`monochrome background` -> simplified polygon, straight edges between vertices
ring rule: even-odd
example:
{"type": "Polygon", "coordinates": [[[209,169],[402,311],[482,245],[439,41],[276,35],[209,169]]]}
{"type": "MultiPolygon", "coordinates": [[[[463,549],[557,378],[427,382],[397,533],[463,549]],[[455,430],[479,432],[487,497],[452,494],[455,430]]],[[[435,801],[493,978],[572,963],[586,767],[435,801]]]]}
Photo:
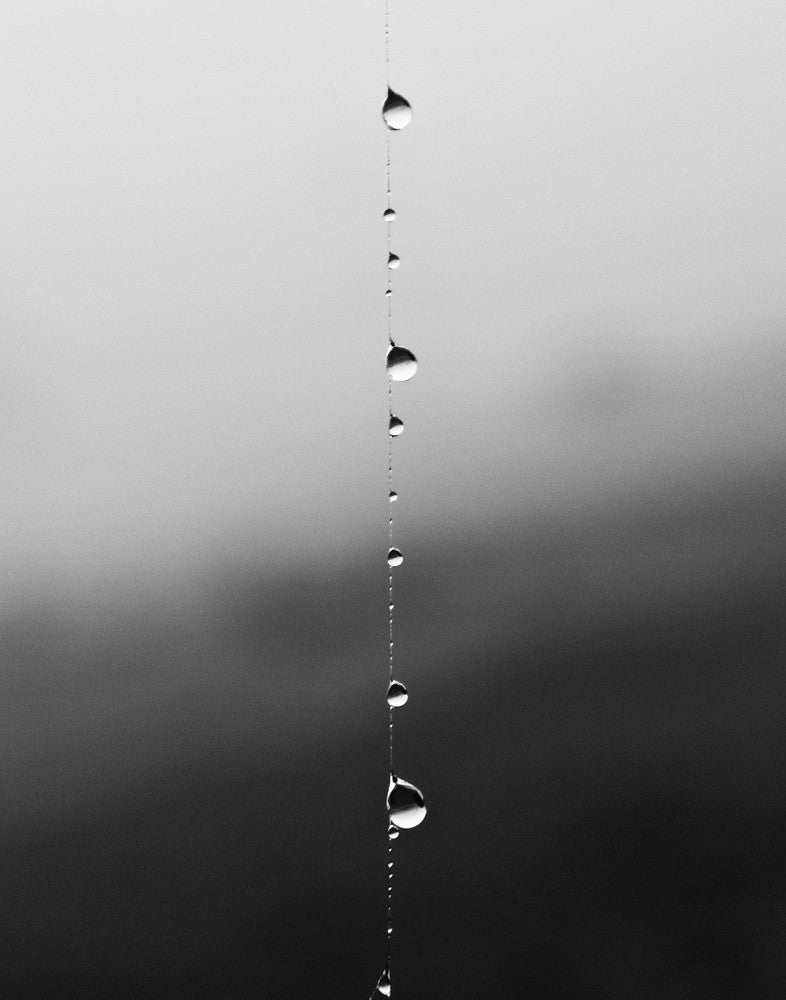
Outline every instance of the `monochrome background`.
{"type": "MultiPolygon", "coordinates": [[[[391,0],[391,82],[415,107],[411,127],[392,137],[394,228],[394,337],[419,355],[418,377],[394,390],[405,431],[395,447],[396,539],[406,559],[396,574],[397,672],[411,700],[397,712],[397,770],[426,792],[428,820],[397,841],[393,986],[397,998],[776,998],[786,994],[785,522],[786,6],[766,0],[437,3],[391,0]]],[[[0,993],[19,998],[368,997],[384,962],[386,735],[386,428],[384,30],[384,3],[5,0],[0,17],[0,381],[0,789],[0,993]]]]}

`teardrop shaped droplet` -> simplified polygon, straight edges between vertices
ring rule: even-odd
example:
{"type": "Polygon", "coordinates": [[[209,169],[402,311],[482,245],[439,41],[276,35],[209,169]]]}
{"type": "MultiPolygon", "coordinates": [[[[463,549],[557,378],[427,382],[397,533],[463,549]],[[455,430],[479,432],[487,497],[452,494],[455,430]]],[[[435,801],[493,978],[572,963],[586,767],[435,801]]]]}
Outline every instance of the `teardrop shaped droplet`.
{"type": "Polygon", "coordinates": [[[414,828],[422,822],[426,814],[426,808],[423,795],[418,788],[391,773],[389,789],[387,797],[387,805],[391,822],[400,829],[407,829],[414,828]]]}
{"type": "Polygon", "coordinates": [[[400,265],[400,257],[393,252],[389,253],[387,265],[390,270],[398,269],[400,265]]]}
{"type": "Polygon", "coordinates": [[[396,217],[396,211],[392,208],[387,208],[383,213],[383,219],[388,222],[395,221],[396,217]]]}
{"type": "Polygon", "coordinates": [[[391,490],[389,493],[389,502],[391,503],[395,502],[398,498],[398,494],[394,491],[391,490]]]}
{"type": "Polygon", "coordinates": [[[400,682],[393,680],[390,684],[387,693],[387,702],[392,707],[399,707],[404,705],[408,699],[408,692],[405,686],[400,682]]]}
{"type": "Polygon", "coordinates": [[[403,432],[404,426],[403,421],[399,418],[395,416],[391,416],[389,422],[389,433],[391,437],[399,436],[403,432]]]}
{"type": "Polygon", "coordinates": [[[390,548],[389,550],[387,559],[388,565],[392,567],[399,566],[403,563],[403,556],[400,550],[396,548],[390,548]]]}
{"type": "Polygon", "coordinates": [[[393,344],[389,349],[387,355],[387,369],[392,379],[400,382],[409,380],[414,376],[417,370],[417,361],[413,353],[407,349],[393,344]]]}
{"type": "Polygon", "coordinates": [[[399,830],[391,823],[388,828],[388,836],[389,840],[396,840],[399,836],[399,830]]]}
{"type": "Polygon", "coordinates": [[[390,130],[400,130],[406,127],[412,119],[412,108],[408,101],[401,95],[388,88],[388,92],[387,97],[383,105],[382,116],[385,123],[390,130]]]}
{"type": "Polygon", "coordinates": [[[391,985],[389,969],[387,967],[379,978],[376,988],[380,994],[386,997],[391,997],[391,985]]]}

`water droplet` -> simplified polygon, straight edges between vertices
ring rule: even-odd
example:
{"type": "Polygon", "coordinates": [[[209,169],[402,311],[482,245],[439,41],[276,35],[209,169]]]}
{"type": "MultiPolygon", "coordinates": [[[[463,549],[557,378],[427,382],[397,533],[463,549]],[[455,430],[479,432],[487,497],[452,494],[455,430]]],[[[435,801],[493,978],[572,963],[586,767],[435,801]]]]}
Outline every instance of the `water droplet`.
{"type": "Polygon", "coordinates": [[[400,257],[393,252],[389,253],[387,265],[390,270],[397,269],[400,265],[400,257]]]}
{"type": "Polygon", "coordinates": [[[387,369],[392,380],[402,382],[411,379],[415,374],[417,370],[417,361],[413,353],[407,349],[393,344],[389,349],[387,355],[387,369]]]}
{"type": "Polygon", "coordinates": [[[388,222],[395,221],[396,217],[396,213],[394,209],[388,207],[383,213],[383,219],[388,222]]]}
{"type": "Polygon", "coordinates": [[[395,502],[398,498],[398,496],[397,492],[391,490],[389,494],[389,502],[391,503],[395,502]]]}
{"type": "Polygon", "coordinates": [[[412,109],[410,104],[404,97],[388,88],[388,93],[382,109],[382,117],[389,130],[400,130],[406,127],[412,119],[412,109]]]}
{"type": "Polygon", "coordinates": [[[399,830],[391,823],[388,828],[388,834],[389,840],[396,840],[399,836],[399,830]]]}
{"type": "Polygon", "coordinates": [[[385,290],[385,295],[386,297],[390,297],[392,294],[392,290],[389,288],[385,290]]]}
{"type": "Polygon", "coordinates": [[[387,693],[387,702],[392,707],[399,707],[405,704],[408,699],[408,693],[406,687],[400,682],[393,680],[390,684],[387,693]]]}
{"type": "Polygon", "coordinates": [[[387,932],[388,936],[391,936],[393,932],[393,927],[389,925],[387,929],[387,932]]]}
{"type": "Polygon", "coordinates": [[[388,565],[392,567],[399,566],[403,563],[403,554],[396,548],[390,548],[389,550],[387,559],[388,565]]]}
{"type": "Polygon", "coordinates": [[[395,416],[391,416],[389,422],[389,433],[391,437],[399,436],[403,432],[404,426],[403,421],[399,418],[395,416]]]}
{"type": "Polygon", "coordinates": [[[389,969],[387,967],[379,978],[376,988],[379,993],[384,996],[389,997],[391,996],[391,985],[389,969]]]}
{"type": "Polygon", "coordinates": [[[387,797],[387,805],[391,821],[396,826],[401,829],[413,828],[421,823],[425,817],[427,811],[422,793],[413,785],[391,773],[389,789],[387,797]]]}

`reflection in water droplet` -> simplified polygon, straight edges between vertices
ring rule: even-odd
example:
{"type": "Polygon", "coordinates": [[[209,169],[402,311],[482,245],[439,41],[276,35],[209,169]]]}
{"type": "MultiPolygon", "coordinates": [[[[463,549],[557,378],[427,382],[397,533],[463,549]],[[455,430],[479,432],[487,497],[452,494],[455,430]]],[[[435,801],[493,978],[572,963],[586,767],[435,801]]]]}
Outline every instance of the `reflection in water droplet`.
{"type": "Polygon", "coordinates": [[[394,502],[398,499],[398,494],[394,491],[391,490],[389,494],[389,502],[393,503],[394,502]]]}
{"type": "Polygon", "coordinates": [[[391,996],[391,986],[389,969],[386,968],[378,980],[376,988],[379,993],[384,996],[389,997],[391,996]]]}
{"type": "Polygon", "coordinates": [[[399,256],[393,253],[389,253],[387,265],[389,269],[397,269],[400,265],[400,260],[399,256]]]}
{"type": "Polygon", "coordinates": [[[395,416],[391,416],[389,422],[389,433],[391,437],[399,436],[403,432],[404,426],[403,421],[399,418],[395,416]]]}
{"type": "Polygon", "coordinates": [[[388,565],[392,567],[399,566],[403,563],[403,554],[396,548],[390,548],[388,554],[388,565]]]}
{"type": "Polygon", "coordinates": [[[383,213],[383,220],[390,222],[395,221],[396,217],[396,213],[394,209],[388,207],[383,213]]]}
{"type": "Polygon", "coordinates": [[[405,704],[408,699],[408,693],[406,687],[400,682],[395,680],[390,683],[387,693],[387,702],[392,707],[399,707],[405,704]]]}
{"type": "Polygon", "coordinates": [[[417,361],[413,353],[406,348],[395,345],[391,345],[387,354],[387,369],[392,379],[400,382],[409,380],[414,376],[417,370],[417,361]]]}
{"type": "Polygon", "coordinates": [[[401,95],[396,93],[388,87],[388,93],[382,109],[382,117],[389,130],[400,130],[407,126],[412,118],[412,108],[408,101],[401,95]]]}
{"type": "Polygon", "coordinates": [[[394,840],[398,838],[399,834],[399,831],[394,825],[390,824],[388,828],[388,836],[390,840],[394,840]]]}
{"type": "Polygon", "coordinates": [[[387,805],[391,822],[401,829],[413,828],[421,823],[425,817],[427,811],[422,793],[413,785],[391,774],[389,789],[387,797],[387,805]]]}

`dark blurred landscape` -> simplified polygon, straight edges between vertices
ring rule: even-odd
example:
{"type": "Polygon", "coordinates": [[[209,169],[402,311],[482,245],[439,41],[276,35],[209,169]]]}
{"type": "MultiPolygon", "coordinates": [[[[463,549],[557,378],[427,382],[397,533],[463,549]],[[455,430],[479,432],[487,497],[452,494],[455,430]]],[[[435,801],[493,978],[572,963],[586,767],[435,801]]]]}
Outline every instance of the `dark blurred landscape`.
{"type": "Polygon", "coordinates": [[[786,995],[786,614],[786,422],[785,3],[664,0],[467,4],[392,3],[390,63],[386,62],[384,3],[115,0],[107,5],[4,0],[0,22],[0,333],[0,790],[0,1000],[367,999],[385,960],[387,733],[387,303],[392,301],[394,339],[417,353],[418,376],[393,394],[406,433],[395,442],[396,540],[406,559],[396,574],[396,674],[411,694],[396,716],[396,771],[425,791],[428,818],[396,841],[392,1000],[719,1000],[782,1000],[786,995]],[[391,143],[395,296],[387,300],[385,79],[413,105],[413,123],[391,143]]]}
{"type": "MultiPolygon", "coordinates": [[[[424,788],[430,810],[425,824],[397,841],[393,988],[400,997],[779,997],[786,989],[784,684],[784,469],[738,468],[694,474],[630,501],[599,503],[582,514],[519,522],[474,538],[438,537],[399,571],[402,674],[410,687],[410,703],[398,712],[399,772],[424,788]]],[[[32,606],[3,624],[3,670],[2,992],[13,997],[363,997],[370,992],[383,958],[385,834],[384,579],[371,556],[360,564],[294,570],[286,577],[207,578],[201,594],[67,609],[32,606]]]]}

